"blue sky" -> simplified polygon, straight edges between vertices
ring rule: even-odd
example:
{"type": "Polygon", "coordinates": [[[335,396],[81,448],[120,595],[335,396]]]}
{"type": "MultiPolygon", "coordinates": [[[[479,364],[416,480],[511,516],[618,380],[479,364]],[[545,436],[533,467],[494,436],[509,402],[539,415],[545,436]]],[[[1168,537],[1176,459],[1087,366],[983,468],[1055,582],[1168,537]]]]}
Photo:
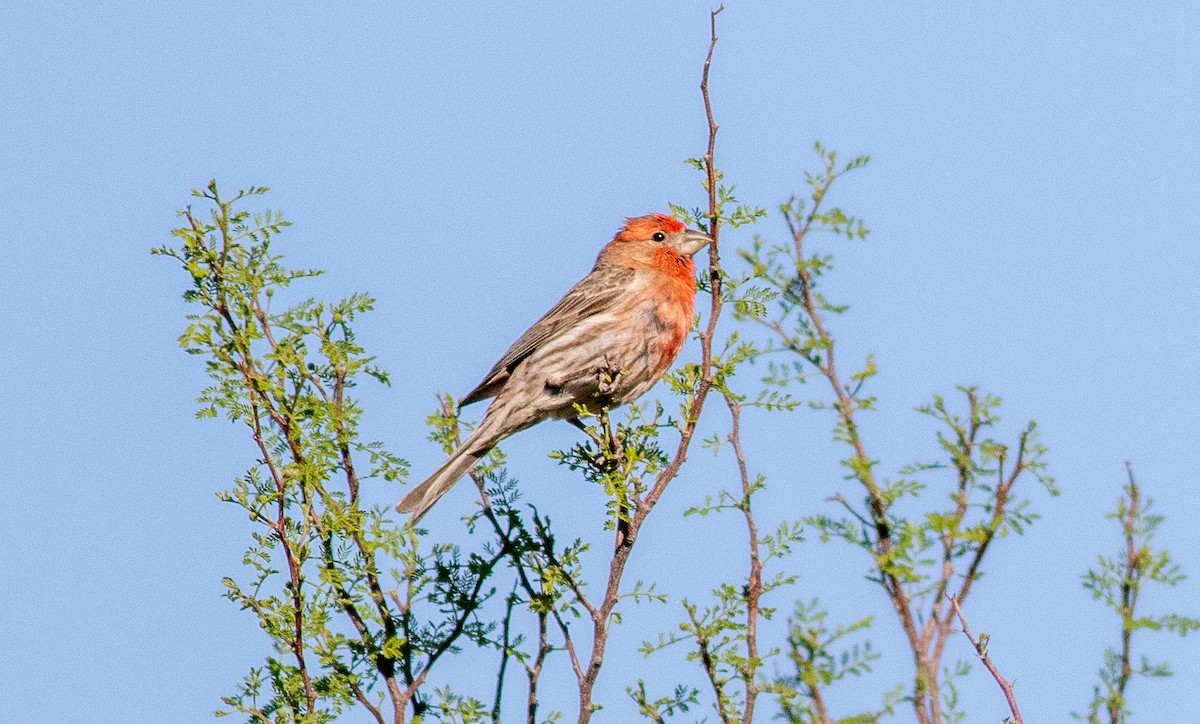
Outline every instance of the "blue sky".
{"type": "MultiPolygon", "coordinates": [[[[328,269],[309,292],[330,297],[370,290],[380,302],[359,333],[397,382],[391,389],[363,389],[367,432],[410,460],[418,478],[441,460],[422,428],[437,391],[467,392],[511,341],[581,276],[624,217],[703,201],[696,174],[682,160],[702,153],[706,130],[697,85],[707,37],[707,3],[348,3],[8,3],[0,9],[0,249],[0,315],[8,324],[0,347],[10,387],[0,432],[6,465],[0,537],[0,685],[6,721],[188,722],[203,721],[266,647],[252,619],[220,598],[222,576],[237,574],[247,531],[242,515],[213,496],[253,458],[241,429],[192,417],[204,370],[178,349],[184,277],[147,249],[165,242],[189,191],[215,177],[226,187],[273,186],[268,202],[295,222],[282,247],[295,265],[328,269]]],[[[849,356],[877,353],[881,410],[866,423],[868,438],[891,469],[932,452],[931,431],[909,409],[964,382],[1004,396],[1007,433],[1037,418],[1062,497],[1033,496],[1044,517],[1025,537],[1003,541],[967,612],[1016,688],[1028,721],[1061,721],[1086,704],[1095,670],[1118,625],[1077,584],[1097,553],[1117,550],[1116,528],[1101,516],[1116,502],[1127,457],[1167,520],[1158,541],[1200,576],[1195,447],[1200,435],[1200,386],[1197,382],[1200,150],[1200,8],[1189,2],[1130,3],[751,3],[732,1],[721,16],[711,91],[719,124],[718,160],[743,201],[770,207],[802,188],[814,138],[844,154],[871,153],[872,165],[846,180],[836,201],[868,220],[868,241],[838,245],[834,293],[854,307],[835,327],[849,356]]],[[[686,574],[698,539],[709,543],[717,574],[738,575],[739,537],[678,514],[731,480],[727,461],[703,462],[673,485],[640,545],[630,578],[660,576],[674,596],[710,584],[686,574]]],[[[772,478],[765,519],[810,514],[843,485],[822,417],[750,418],[751,464],[772,478]]],[[[894,622],[852,551],[811,541],[786,567],[801,578],[793,598],[821,593],[841,617],[878,612],[874,642],[889,653],[868,683],[832,690],[842,711],[909,675],[894,622]]],[[[566,424],[528,431],[507,446],[528,494],[580,526],[598,526],[602,501],[544,455],[578,435],[566,424]]],[[[1147,634],[1139,643],[1176,667],[1175,679],[1134,683],[1130,702],[1142,721],[1180,721],[1200,708],[1195,640],[1147,634]]],[[[619,721],[625,685],[646,668],[675,664],[626,654],[610,659],[601,695],[619,721]]],[[[613,645],[628,649],[678,620],[677,598],[667,607],[633,609],[613,645]]],[[[1005,712],[999,694],[978,666],[962,690],[973,721],[998,721],[1005,712]]],[[[1197,579],[1146,597],[1147,611],[1200,614],[1197,579]]],[[[446,531],[472,503],[464,489],[443,501],[427,522],[446,531]]],[[[780,239],[782,224],[773,216],[756,231],[780,239]]],[[[732,231],[725,244],[746,243],[751,231],[732,231]]]]}

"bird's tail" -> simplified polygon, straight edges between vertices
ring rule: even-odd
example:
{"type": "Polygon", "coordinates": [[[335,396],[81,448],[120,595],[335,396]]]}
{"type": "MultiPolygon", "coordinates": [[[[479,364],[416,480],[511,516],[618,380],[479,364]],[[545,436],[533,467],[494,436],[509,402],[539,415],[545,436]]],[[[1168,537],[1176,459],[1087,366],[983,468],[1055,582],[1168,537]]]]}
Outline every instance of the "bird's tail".
{"type": "Polygon", "coordinates": [[[407,493],[396,507],[398,513],[411,513],[413,522],[417,521],[463,477],[475,467],[495,444],[497,440],[479,440],[485,426],[481,426],[460,445],[451,455],[431,476],[407,493]]]}

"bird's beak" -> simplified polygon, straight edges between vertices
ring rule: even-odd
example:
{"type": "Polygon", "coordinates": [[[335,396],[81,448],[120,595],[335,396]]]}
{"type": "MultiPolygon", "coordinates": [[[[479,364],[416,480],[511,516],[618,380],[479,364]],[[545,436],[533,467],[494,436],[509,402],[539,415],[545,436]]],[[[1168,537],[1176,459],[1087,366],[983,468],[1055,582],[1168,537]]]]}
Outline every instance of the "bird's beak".
{"type": "Polygon", "coordinates": [[[711,237],[703,232],[691,229],[685,231],[681,241],[678,246],[679,251],[688,256],[692,256],[712,242],[711,237]]]}

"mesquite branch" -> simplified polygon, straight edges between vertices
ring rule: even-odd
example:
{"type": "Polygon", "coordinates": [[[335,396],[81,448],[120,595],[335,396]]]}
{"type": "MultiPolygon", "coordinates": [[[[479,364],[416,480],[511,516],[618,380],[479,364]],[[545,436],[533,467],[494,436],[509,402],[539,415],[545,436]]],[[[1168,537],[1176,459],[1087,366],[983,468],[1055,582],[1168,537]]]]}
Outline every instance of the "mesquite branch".
{"type": "Polygon", "coordinates": [[[1146,557],[1142,546],[1137,539],[1137,526],[1141,510],[1140,488],[1136,482],[1131,461],[1126,461],[1128,480],[1128,506],[1125,516],[1120,520],[1125,540],[1125,575],[1120,587],[1120,610],[1122,617],[1120,668],[1115,687],[1115,695],[1109,705],[1110,720],[1115,723],[1121,720],[1125,692],[1133,671],[1131,657],[1133,622],[1146,557]]]}
{"type": "MultiPolygon", "coordinates": [[[[840,493],[830,498],[846,509],[845,519],[819,518],[825,530],[870,552],[874,563],[870,578],[884,590],[908,641],[916,670],[910,697],[919,724],[933,724],[942,720],[941,661],[953,618],[945,608],[945,594],[963,602],[981,573],[982,563],[996,536],[1033,519],[1021,511],[1026,501],[1013,499],[1015,482],[1030,471],[1054,493],[1053,481],[1041,472],[1043,448],[1032,441],[1033,423],[1021,434],[1014,455],[981,433],[998,419],[991,413],[999,400],[964,387],[968,408],[965,420],[949,410],[939,395],[929,407],[917,408],[951,430],[937,438],[955,473],[951,510],[913,519],[895,514],[894,502],[926,487],[913,479],[889,480],[878,473],[860,426],[859,411],[873,409],[874,398],[863,395],[864,384],[877,373],[871,357],[860,371],[848,375],[843,369],[838,344],[828,325],[829,317],[846,311],[825,298],[818,282],[830,267],[830,258],[809,250],[811,233],[821,231],[856,240],[867,236],[860,221],[828,206],[829,190],[842,175],[867,163],[865,155],[839,166],[835,153],[816,145],[824,168],[808,177],[812,190],[810,200],[791,199],[781,207],[791,240],[787,248],[759,245],[742,255],[751,262],[755,279],[766,281],[778,295],[778,315],[750,317],[771,332],[775,351],[791,352],[805,362],[801,382],[811,375],[824,380],[833,400],[817,404],[835,413],[834,438],[850,449],[843,463],[864,493],[861,506],[840,493]],[[995,482],[985,484],[980,478],[992,470],[995,482]]],[[[939,466],[924,464],[907,466],[902,475],[931,471],[939,466]]]]}
{"type": "Polygon", "coordinates": [[[604,660],[612,614],[620,598],[620,587],[628,561],[643,525],[686,459],[699,417],[712,387],[712,344],[722,309],[719,237],[721,210],[716,193],[718,173],[714,159],[715,141],[718,127],[714,119],[709,88],[709,73],[716,42],[716,16],[723,10],[723,6],[710,13],[710,39],[700,87],[709,129],[707,148],[704,159],[708,196],[709,235],[712,239],[709,249],[710,306],[706,328],[700,333],[701,355],[701,375],[696,391],[690,402],[679,442],[673,457],[644,496],[631,496],[633,508],[629,515],[629,522],[619,539],[609,566],[608,580],[600,604],[590,609],[592,620],[592,653],[583,672],[579,702],[579,724],[589,723],[594,709],[593,690],[604,660]]]}
{"type": "Polygon", "coordinates": [[[760,659],[758,643],[758,620],[760,616],[760,599],[764,591],[762,578],[763,564],[760,554],[761,542],[751,503],[755,486],[749,475],[741,440],[741,405],[733,395],[726,390],[724,397],[731,414],[731,428],[728,438],[733,448],[737,462],[742,492],[741,508],[747,529],[749,552],[749,573],[745,591],[746,604],[745,617],[745,634],[746,656],[740,672],[745,689],[745,704],[742,720],[743,724],[753,723],[758,692],[757,677],[760,659]]]}
{"type": "Polygon", "coordinates": [[[319,272],[284,268],[269,242],[287,224],[279,214],[234,211],[235,202],[268,189],[252,188],[223,200],[214,181],[195,195],[212,202],[211,220],[203,221],[188,208],[181,213],[185,224],[173,232],[183,243],[154,249],[154,253],[178,260],[192,279],[184,300],[199,307],[179,340],[188,352],[205,356],[211,384],[200,394],[200,417],[222,414],[248,427],[258,461],[220,497],[245,509],[259,529],[244,559],[253,575],[249,586],[226,578],[227,597],[255,615],[279,646],[264,668],[253,668],[225,705],[258,721],[274,710],[295,719],[324,720],[353,700],[378,724],[404,722],[409,702],[418,716],[427,706],[416,695],[432,668],[465,637],[485,644],[487,627],[476,615],[490,594],[485,585],[498,564],[512,554],[511,543],[461,563],[457,546],[434,547],[431,556],[410,528],[389,526],[379,508],[364,509],[359,502],[363,477],[395,480],[406,464],[377,443],[358,440],[359,407],[346,393],[361,373],[386,383],[387,377],[355,341],[350,322],[374,304],[369,295],[357,294],[333,304],[309,299],[274,313],[269,306],[275,292],[319,272]],[[379,559],[400,559],[403,573],[396,589],[384,590],[379,559]],[[436,611],[441,620],[427,622],[413,613],[414,604],[436,611]],[[369,456],[369,467],[356,465],[355,454],[369,456]]]}
{"type": "Polygon", "coordinates": [[[983,634],[977,639],[972,633],[961,609],[957,598],[947,595],[946,597],[950,604],[962,627],[962,632],[971,643],[981,661],[996,681],[1004,695],[1012,715],[1012,724],[1022,724],[1023,721],[1012,688],[1012,683],[1005,679],[991,660],[987,650],[987,635],[983,634]]]}

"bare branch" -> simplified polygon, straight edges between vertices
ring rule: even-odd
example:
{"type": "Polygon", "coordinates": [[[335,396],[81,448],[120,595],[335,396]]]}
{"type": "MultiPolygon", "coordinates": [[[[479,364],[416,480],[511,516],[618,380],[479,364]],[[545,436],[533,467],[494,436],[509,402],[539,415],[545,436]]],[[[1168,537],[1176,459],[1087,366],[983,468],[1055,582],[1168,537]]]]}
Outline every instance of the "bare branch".
{"type": "Polygon", "coordinates": [[[708,86],[709,72],[716,41],[716,16],[723,10],[723,6],[710,13],[710,40],[700,87],[709,127],[708,143],[704,161],[707,179],[709,234],[712,240],[709,246],[710,309],[707,327],[700,333],[701,353],[701,375],[698,387],[689,407],[679,443],[673,458],[643,498],[636,501],[628,525],[620,537],[609,567],[609,575],[602,602],[592,613],[593,631],[592,653],[585,669],[580,691],[578,724],[585,724],[590,721],[594,709],[593,690],[604,659],[612,613],[620,599],[620,586],[626,566],[641,529],[648,516],[684,463],[700,414],[713,384],[712,343],[723,306],[719,249],[720,208],[717,197],[717,171],[714,161],[715,138],[718,127],[714,120],[708,86]]]}
{"type": "Polygon", "coordinates": [[[952,596],[947,596],[954,612],[957,616],[964,634],[971,643],[981,661],[999,685],[1006,699],[1013,718],[1013,724],[1022,724],[1023,722],[1012,688],[1012,682],[1005,680],[991,660],[987,652],[987,638],[985,633],[982,639],[976,639],[972,633],[956,598],[952,596]]]}
{"type": "Polygon", "coordinates": [[[745,706],[742,719],[743,724],[752,724],[758,691],[756,678],[760,660],[758,646],[758,620],[760,613],[759,601],[763,591],[762,573],[763,567],[759,552],[760,541],[751,503],[755,485],[750,478],[741,442],[741,406],[733,396],[727,392],[723,395],[733,420],[728,438],[735,452],[743,495],[740,507],[744,515],[748,537],[750,568],[745,592],[746,602],[746,658],[740,672],[745,688],[745,706]]]}

